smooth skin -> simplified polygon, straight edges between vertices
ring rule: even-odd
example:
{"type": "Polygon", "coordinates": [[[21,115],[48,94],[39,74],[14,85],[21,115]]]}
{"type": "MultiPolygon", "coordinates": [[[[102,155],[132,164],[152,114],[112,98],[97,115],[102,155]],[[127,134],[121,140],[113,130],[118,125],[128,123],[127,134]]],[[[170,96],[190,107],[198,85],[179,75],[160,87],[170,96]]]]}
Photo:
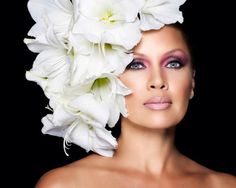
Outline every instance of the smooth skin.
{"type": "Polygon", "coordinates": [[[118,147],[114,154],[111,158],[101,156],[94,154],[70,164],[50,171],[42,176],[37,183],[36,188],[236,188],[236,178],[232,175],[213,171],[197,163],[181,154],[175,147],[174,143],[175,127],[185,115],[189,101],[194,96],[194,71],[192,67],[190,54],[184,38],[180,30],[172,26],[165,26],[161,29],[156,31],[150,31],[144,32],[142,40],[134,49],[135,59],[127,68],[120,78],[134,93],[126,97],[126,102],[129,115],[127,118],[122,117],[121,122],[121,134],[118,140],[118,147]]]}

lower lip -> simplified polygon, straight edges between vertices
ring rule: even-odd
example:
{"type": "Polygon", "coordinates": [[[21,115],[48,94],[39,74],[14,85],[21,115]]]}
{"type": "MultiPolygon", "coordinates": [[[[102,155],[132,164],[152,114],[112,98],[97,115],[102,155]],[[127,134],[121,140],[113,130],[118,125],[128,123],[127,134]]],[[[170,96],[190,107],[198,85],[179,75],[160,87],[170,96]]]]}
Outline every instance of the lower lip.
{"type": "Polygon", "coordinates": [[[171,103],[146,103],[148,104],[144,104],[144,106],[152,110],[164,110],[170,107],[171,103]]]}

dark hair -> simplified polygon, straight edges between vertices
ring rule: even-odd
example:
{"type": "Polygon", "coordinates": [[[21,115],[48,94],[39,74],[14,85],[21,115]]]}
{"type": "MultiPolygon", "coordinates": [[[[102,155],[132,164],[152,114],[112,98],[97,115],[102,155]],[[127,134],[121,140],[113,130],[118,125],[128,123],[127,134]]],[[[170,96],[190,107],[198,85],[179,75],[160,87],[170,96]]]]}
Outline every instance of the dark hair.
{"type": "Polygon", "coordinates": [[[111,131],[112,135],[117,139],[118,139],[121,133],[121,116],[123,115],[120,115],[119,119],[116,124],[113,128],[110,128],[108,125],[106,126],[107,130],[111,131]]]}
{"type": "Polygon", "coordinates": [[[193,43],[192,38],[188,29],[184,23],[181,24],[177,22],[177,23],[171,25],[181,31],[182,34],[184,39],[185,39],[187,45],[189,49],[191,57],[192,68],[195,69],[196,67],[196,65],[194,59],[194,51],[193,47],[194,47],[193,43]]]}

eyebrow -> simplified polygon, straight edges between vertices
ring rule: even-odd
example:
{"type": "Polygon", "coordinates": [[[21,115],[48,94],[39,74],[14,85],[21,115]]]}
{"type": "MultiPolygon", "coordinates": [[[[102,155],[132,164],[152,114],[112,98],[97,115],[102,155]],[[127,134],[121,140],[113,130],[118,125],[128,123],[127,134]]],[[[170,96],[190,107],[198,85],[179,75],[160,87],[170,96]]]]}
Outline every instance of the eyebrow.
{"type": "MultiPolygon", "coordinates": [[[[165,53],[164,52],[164,56],[171,54],[175,52],[180,51],[183,53],[187,54],[189,53],[181,49],[174,49],[169,51],[165,53]]],[[[134,55],[143,56],[141,57],[146,57],[146,55],[142,53],[138,53],[134,52],[133,51],[134,55]]]]}

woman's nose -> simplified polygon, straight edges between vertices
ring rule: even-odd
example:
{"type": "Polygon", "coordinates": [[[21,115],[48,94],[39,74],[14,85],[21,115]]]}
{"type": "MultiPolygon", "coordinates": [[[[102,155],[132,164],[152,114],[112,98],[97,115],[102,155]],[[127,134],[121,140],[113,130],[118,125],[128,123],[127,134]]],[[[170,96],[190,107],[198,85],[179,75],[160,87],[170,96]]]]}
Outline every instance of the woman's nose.
{"type": "Polygon", "coordinates": [[[154,71],[156,72],[152,72],[148,81],[147,85],[148,89],[157,89],[166,90],[168,89],[168,85],[162,72],[161,74],[161,71],[154,71]]]}

